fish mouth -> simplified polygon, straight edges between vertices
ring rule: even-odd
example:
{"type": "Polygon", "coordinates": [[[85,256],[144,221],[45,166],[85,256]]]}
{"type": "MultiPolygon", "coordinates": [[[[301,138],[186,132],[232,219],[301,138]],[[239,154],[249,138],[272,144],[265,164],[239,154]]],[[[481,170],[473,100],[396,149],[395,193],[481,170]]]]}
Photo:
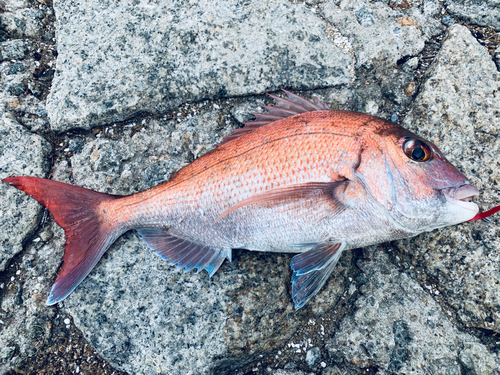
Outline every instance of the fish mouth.
{"type": "Polygon", "coordinates": [[[442,190],[448,202],[474,212],[477,213],[479,210],[479,208],[476,203],[475,203],[470,200],[479,196],[479,191],[473,186],[469,184],[465,184],[456,188],[448,188],[442,190]]]}

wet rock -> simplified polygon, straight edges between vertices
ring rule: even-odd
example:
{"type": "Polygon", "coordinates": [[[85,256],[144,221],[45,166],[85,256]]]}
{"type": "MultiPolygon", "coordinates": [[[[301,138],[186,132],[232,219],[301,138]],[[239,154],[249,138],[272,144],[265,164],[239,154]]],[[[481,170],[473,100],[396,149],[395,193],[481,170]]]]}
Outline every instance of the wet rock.
{"type": "MultiPolygon", "coordinates": [[[[0,179],[13,176],[26,175],[44,177],[48,169],[47,157],[50,151],[50,147],[44,139],[37,135],[30,133],[17,122],[11,114],[4,111],[0,113],[0,179]]],[[[32,232],[38,224],[41,211],[41,206],[21,192],[4,183],[0,183],[0,229],[0,271],[4,270],[10,259],[22,250],[22,244],[27,234],[32,232]]]]}
{"type": "Polygon", "coordinates": [[[472,335],[460,332],[448,319],[446,312],[442,310],[438,303],[408,274],[399,272],[390,262],[387,256],[380,247],[371,247],[364,250],[364,258],[357,262],[363,273],[369,274],[370,281],[360,288],[361,295],[356,302],[356,311],[342,319],[338,330],[330,341],[326,343],[326,348],[334,355],[341,353],[346,362],[356,365],[360,372],[364,369],[375,367],[382,373],[426,373],[461,374],[461,367],[467,360],[467,368],[480,369],[478,373],[487,374],[494,373],[500,364],[481,342],[472,335]]]}
{"type": "MultiPolygon", "coordinates": [[[[476,41],[467,28],[455,24],[449,30],[449,34],[442,47],[414,105],[402,124],[437,144],[450,161],[462,171],[481,192],[481,200],[488,202],[499,202],[498,192],[494,187],[500,185],[500,163],[498,157],[500,146],[500,75],[487,50],[476,41]]],[[[500,233],[499,217],[493,215],[491,223],[478,222],[468,223],[422,235],[412,240],[401,241],[398,246],[408,257],[410,264],[423,266],[423,272],[428,279],[427,284],[435,285],[443,297],[457,312],[461,320],[468,326],[500,331],[500,296],[498,292],[500,280],[500,247],[498,240],[500,233]]],[[[484,211],[489,205],[481,205],[484,211]]]]}
{"type": "Polygon", "coordinates": [[[326,35],[327,25],[305,7],[284,0],[276,1],[261,0],[242,5],[238,1],[186,3],[156,1],[152,4],[140,4],[130,1],[93,2],[77,3],[71,1],[55,2],[58,36],[58,61],[54,84],[47,103],[52,129],[62,131],[75,127],[89,128],[99,124],[127,119],[140,112],[164,112],[184,103],[203,99],[254,94],[285,87],[298,89],[345,84],[353,77],[349,69],[353,58],[333,45],[326,35]]]}
{"type": "Polygon", "coordinates": [[[468,0],[446,0],[445,3],[446,8],[449,13],[454,16],[470,23],[482,26],[489,26],[493,27],[498,31],[500,31],[500,3],[496,0],[486,0],[482,1],[468,0]]]}

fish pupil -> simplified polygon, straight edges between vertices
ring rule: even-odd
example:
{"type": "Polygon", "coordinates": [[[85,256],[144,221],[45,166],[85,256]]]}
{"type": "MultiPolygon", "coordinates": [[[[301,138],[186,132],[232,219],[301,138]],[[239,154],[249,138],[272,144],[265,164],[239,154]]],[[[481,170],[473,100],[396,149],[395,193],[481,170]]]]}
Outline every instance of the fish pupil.
{"type": "Polygon", "coordinates": [[[425,151],[421,148],[423,147],[418,147],[413,150],[411,155],[413,160],[418,161],[420,161],[424,159],[425,157],[425,151]]]}

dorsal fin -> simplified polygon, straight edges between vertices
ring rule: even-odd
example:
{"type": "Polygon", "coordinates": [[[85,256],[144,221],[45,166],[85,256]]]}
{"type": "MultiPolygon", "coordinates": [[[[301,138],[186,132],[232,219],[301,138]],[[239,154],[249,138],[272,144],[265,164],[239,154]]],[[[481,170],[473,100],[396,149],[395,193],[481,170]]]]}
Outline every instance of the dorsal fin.
{"type": "Polygon", "coordinates": [[[275,100],[276,104],[275,106],[263,106],[268,112],[260,113],[254,113],[255,119],[252,121],[244,123],[244,128],[235,129],[232,134],[225,137],[219,145],[227,142],[260,127],[279,120],[299,114],[313,111],[328,110],[332,109],[327,104],[314,97],[315,102],[310,101],[300,96],[285,90],[281,90],[287,94],[287,99],[282,98],[272,95],[268,95],[275,100]]]}

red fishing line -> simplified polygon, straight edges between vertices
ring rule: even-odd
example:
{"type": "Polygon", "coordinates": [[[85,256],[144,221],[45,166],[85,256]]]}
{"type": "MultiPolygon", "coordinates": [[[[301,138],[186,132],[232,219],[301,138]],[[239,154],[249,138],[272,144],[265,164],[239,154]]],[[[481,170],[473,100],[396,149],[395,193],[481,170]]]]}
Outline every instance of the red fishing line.
{"type": "Polygon", "coordinates": [[[483,219],[490,216],[499,211],[500,211],[500,205],[499,205],[487,211],[480,213],[479,212],[476,216],[469,220],[469,222],[478,220],[483,219]]]}

